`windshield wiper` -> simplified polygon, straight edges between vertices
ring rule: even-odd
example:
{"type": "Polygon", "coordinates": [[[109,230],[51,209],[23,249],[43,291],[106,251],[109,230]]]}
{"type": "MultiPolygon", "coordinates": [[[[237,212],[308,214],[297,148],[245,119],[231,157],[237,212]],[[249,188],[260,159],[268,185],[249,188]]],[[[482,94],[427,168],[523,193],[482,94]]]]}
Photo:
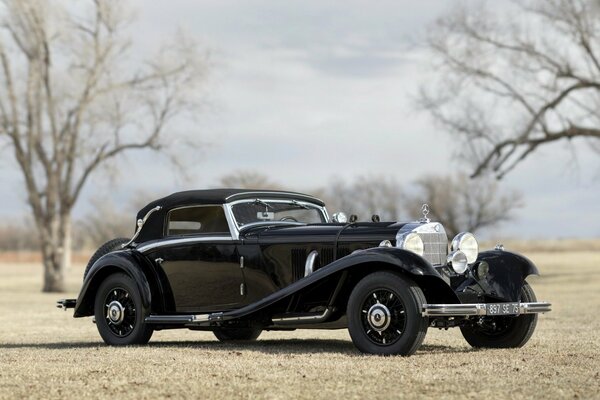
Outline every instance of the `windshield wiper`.
{"type": "Polygon", "coordinates": [[[273,207],[264,201],[260,199],[257,198],[254,202],[254,204],[259,204],[265,206],[265,208],[273,209],[273,207]]]}
{"type": "Polygon", "coordinates": [[[293,200],[290,202],[295,205],[304,209],[310,210],[312,208],[304,204],[299,203],[297,200],[293,200]]]}

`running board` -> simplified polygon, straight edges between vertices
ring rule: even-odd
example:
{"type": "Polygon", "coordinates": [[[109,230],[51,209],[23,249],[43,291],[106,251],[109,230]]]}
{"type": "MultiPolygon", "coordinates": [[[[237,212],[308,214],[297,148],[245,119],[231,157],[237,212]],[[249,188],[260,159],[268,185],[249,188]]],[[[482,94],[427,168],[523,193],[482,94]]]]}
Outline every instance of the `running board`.
{"type": "Polygon", "coordinates": [[[145,318],[145,322],[149,324],[159,324],[192,325],[208,325],[212,322],[221,321],[225,320],[227,318],[223,318],[223,313],[217,313],[206,314],[202,314],[176,315],[151,315],[145,318]]]}
{"type": "Polygon", "coordinates": [[[286,325],[309,324],[318,323],[327,320],[333,311],[332,307],[327,307],[323,313],[315,313],[293,314],[284,314],[271,318],[274,325],[286,325]]]}

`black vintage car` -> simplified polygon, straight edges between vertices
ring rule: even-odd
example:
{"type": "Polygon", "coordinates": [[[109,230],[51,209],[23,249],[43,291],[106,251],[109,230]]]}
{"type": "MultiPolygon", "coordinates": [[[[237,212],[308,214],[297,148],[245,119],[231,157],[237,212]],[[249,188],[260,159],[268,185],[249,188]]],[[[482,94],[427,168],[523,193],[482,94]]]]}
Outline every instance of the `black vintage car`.
{"type": "Polygon", "coordinates": [[[278,191],[224,189],[180,192],[152,202],[139,212],[136,232],[132,239],[115,239],[105,244],[94,254],[85,271],[83,286],[78,298],[59,301],[59,308],[74,308],[74,317],[93,316],[101,337],[109,345],[147,344],[154,330],[177,328],[213,331],[218,340],[255,340],[263,330],[332,329],[347,328],[356,347],[364,353],[411,355],[420,347],[429,327],[442,328],[459,327],[468,343],[477,347],[520,347],[530,339],[536,325],[538,313],[550,311],[550,303],[539,302],[525,279],[539,271],[527,258],[504,250],[500,245],[493,250],[480,252],[475,237],[469,233],[459,233],[449,245],[443,225],[427,220],[427,207],[421,220],[407,223],[381,222],[373,215],[373,222],[346,221],[343,215],[337,214],[330,218],[323,202],[309,195],[278,191]]]}

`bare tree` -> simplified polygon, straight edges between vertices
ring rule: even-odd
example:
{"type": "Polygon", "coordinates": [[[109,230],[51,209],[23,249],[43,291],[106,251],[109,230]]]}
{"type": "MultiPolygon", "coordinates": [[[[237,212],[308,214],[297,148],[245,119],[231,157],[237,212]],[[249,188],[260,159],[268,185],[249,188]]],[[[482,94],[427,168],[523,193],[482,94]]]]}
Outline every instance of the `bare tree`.
{"type": "Polygon", "coordinates": [[[70,260],[71,232],[71,212],[90,176],[102,166],[128,151],[138,149],[160,149],[165,142],[165,133],[170,121],[194,105],[192,95],[203,75],[205,63],[196,50],[197,46],[181,37],[174,45],[162,49],[156,57],[134,69],[130,44],[124,35],[129,19],[122,2],[108,0],[70,3],[67,10],[60,1],[26,0],[2,0],[0,35],[0,140],[5,140],[13,150],[17,166],[24,180],[28,201],[39,237],[44,267],[44,291],[62,291],[64,287],[64,271],[70,260]]]}
{"type": "Polygon", "coordinates": [[[521,2],[494,4],[493,10],[487,8],[485,3],[472,4],[456,7],[447,15],[439,19],[431,31],[428,42],[435,56],[438,79],[422,89],[421,102],[443,127],[462,140],[462,154],[474,164],[473,177],[489,171],[500,179],[541,146],[563,140],[571,146],[571,139],[586,140],[596,151],[600,151],[600,17],[597,0],[527,0],[521,2]]]}
{"type": "Polygon", "coordinates": [[[514,211],[523,206],[522,196],[517,192],[501,192],[498,182],[492,179],[486,178],[471,179],[463,174],[456,177],[446,176],[430,176],[422,178],[416,182],[418,193],[407,197],[406,207],[411,216],[420,216],[422,203],[427,203],[431,209],[430,219],[440,222],[445,228],[449,237],[453,237],[461,231],[467,231],[474,232],[483,228],[490,227],[509,220],[514,217],[514,211]]]}
{"type": "Polygon", "coordinates": [[[104,199],[96,198],[91,201],[92,209],[75,225],[81,229],[75,229],[76,234],[83,240],[86,247],[95,249],[104,243],[115,238],[124,237],[131,237],[134,231],[136,210],[130,210],[115,206],[113,202],[108,199],[104,199]]]}
{"type": "Polygon", "coordinates": [[[348,214],[356,214],[360,220],[370,221],[373,214],[379,215],[382,221],[396,221],[400,216],[403,195],[399,184],[393,179],[388,177],[375,175],[369,176],[360,176],[351,182],[346,182],[338,178],[334,179],[331,184],[327,188],[318,191],[319,195],[323,197],[327,205],[330,212],[342,211],[348,214]]]}
{"type": "Polygon", "coordinates": [[[249,171],[239,170],[223,176],[220,180],[220,184],[225,187],[244,189],[282,189],[281,185],[273,181],[267,176],[255,171],[249,171]]]}

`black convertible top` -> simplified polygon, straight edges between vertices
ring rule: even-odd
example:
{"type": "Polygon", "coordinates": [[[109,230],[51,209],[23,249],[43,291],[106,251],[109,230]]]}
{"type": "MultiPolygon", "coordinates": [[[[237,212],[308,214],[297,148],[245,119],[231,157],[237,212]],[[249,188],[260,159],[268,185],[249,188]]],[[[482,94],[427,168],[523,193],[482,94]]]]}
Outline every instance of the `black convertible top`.
{"type": "Polygon", "coordinates": [[[154,239],[160,237],[163,228],[162,223],[168,211],[174,208],[191,205],[202,204],[222,204],[231,202],[242,199],[255,198],[280,198],[287,199],[291,198],[306,201],[323,206],[325,205],[322,200],[306,194],[291,192],[272,190],[223,188],[225,189],[192,190],[188,191],[177,192],[162,198],[153,201],[140,210],[137,215],[136,220],[141,219],[153,208],[157,206],[162,206],[161,210],[152,214],[152,216],[146,223],[143,230],[138,238],[140,242],[146,240],[154,239]]]}
{"type": "Polygon", "coordinates": [[[312,196],[300,193],[272,190],[238,189],[228,188],[222,189],[194,190],[177,192],[152,202],[139,211],[138,218],[142,218],[148,211],[158,205],[165,209],[194,204],[221,204],[230,202],[241,199],[266,197],[273,198],[293,198],[306,200],[322,206],[326,205],[321,200],[312,196]]]}

